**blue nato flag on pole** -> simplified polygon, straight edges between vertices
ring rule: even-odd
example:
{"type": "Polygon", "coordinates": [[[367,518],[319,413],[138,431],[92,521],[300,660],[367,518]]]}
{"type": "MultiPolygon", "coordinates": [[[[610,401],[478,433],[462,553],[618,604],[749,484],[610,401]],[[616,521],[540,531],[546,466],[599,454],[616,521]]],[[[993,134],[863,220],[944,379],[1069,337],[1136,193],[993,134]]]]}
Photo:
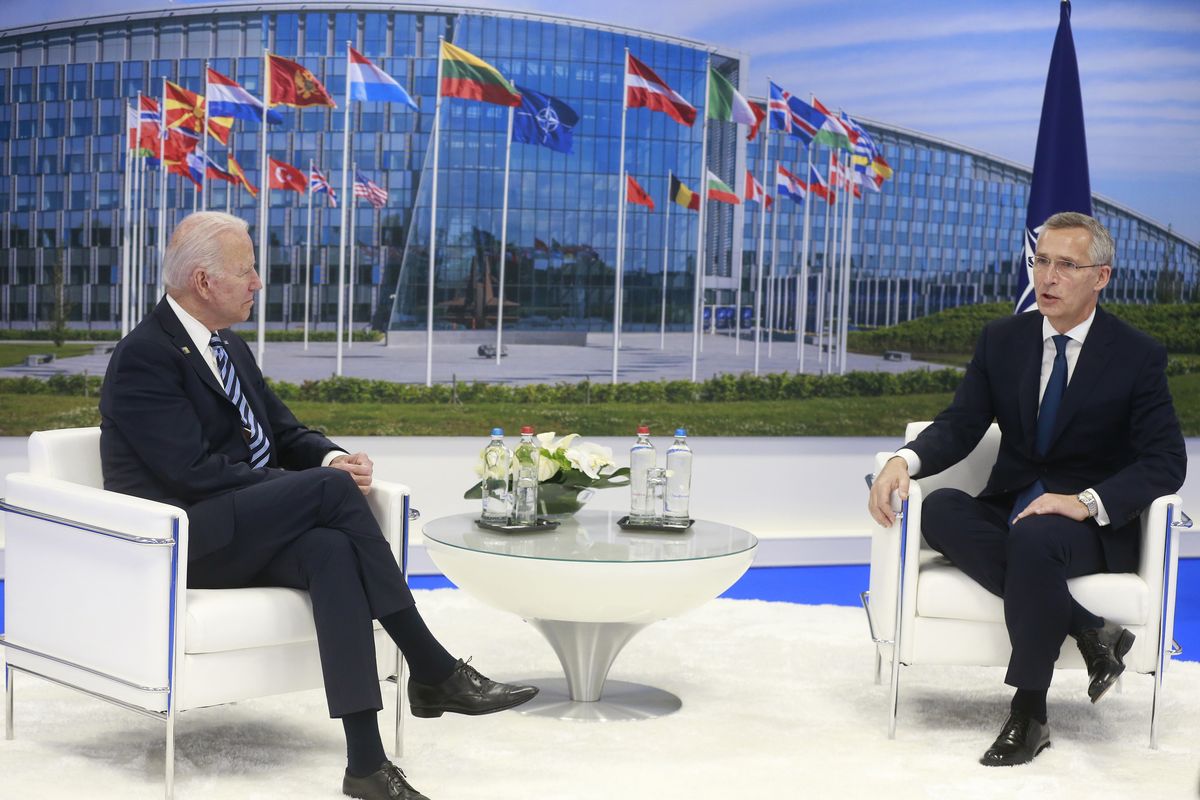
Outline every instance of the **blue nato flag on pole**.
{"type": "Polygon", "coordinates": [[[515,86],[522,98],[521,106],[514,111],[512,141],[522,143],[541,145],[569,155],[573,152],[573,129],[579,121],[579,113],[557,98],[520,86],[515,86]]]}
{"type": "Polygon", "coordinates": [[[1091,196],[1083,112],[1078,69],[1070,24],[1070,0],[1063,0],[1060,7],[1060,21],[1051,55],[1038,134],[1023,241],[1024,269],[1020,271],[1019,291],[1014,313],[1030,310],[1037,305],[1028,258],[1035,253],[1037,237],[1045,220],[1054,213],[1070,211],[1092,214],[1091,196]]]}

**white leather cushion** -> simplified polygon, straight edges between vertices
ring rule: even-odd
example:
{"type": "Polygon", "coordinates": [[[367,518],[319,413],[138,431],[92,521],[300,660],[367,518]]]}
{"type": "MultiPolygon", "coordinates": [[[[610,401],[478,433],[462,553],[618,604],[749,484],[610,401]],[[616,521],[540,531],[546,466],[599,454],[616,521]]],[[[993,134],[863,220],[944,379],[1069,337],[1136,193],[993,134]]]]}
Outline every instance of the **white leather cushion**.
{"type": "MultiPolygon", "coordinates": [[[[984,589],[977,583],[939,556],[923,553],[917,588],[917,616],[989,622],[1004,622],[1003,600],[984,589]]],[[[1095,614],[1124,625],[1145,624],[1149,616],[1150,604],[1149,591],[1144,581],[1135,573],[1089,575],[1068,580],[1068,585],[1073,597],[1095,614]]]]}
{"type": "Polygon", "coordinates": [[[189,654],[210,653],[311,641],[315,641],[316,636],[309,594],[301,590],[277,587],[256,587],[233,589],[191,589],[187,591],[187,609],[185,625],[184,652],[189,654]]]}

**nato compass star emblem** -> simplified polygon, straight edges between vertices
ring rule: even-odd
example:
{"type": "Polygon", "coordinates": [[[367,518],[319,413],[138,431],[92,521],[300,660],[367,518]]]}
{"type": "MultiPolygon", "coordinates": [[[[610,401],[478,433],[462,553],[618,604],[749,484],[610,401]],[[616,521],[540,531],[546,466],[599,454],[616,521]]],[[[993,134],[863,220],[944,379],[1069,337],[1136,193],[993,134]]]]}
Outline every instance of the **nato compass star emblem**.
{"type": "Polygon", "coordinates": [[[535,121],[538,127],[542,132],[543,140],[547,140],[551,138],[556,130],[560,127],[560,118],[553,108],[551,104],[547,104],[544,108],[540,109],[535,116],[535,121]]]}

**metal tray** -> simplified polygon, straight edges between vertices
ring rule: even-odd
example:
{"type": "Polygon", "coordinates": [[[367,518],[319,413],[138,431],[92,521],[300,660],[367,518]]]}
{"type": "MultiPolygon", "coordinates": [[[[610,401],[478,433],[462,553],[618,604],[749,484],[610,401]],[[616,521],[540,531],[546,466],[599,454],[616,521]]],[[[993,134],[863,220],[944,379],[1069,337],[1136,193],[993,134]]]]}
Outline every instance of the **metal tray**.
{"type": "Polygon", "coordinates": [[[558,521],[539,518],[536,523],[531,525],[509,524],[499,524],[487,522],[481,519],[475,519],[475,525],[481,528],[502,533],[527,533],[553,530],[560,526],[558,521]]]}
{"type": "Polygon", "coordinates": [[[685,524],[676,524],[663,522],[655,523],[631,523],[627,515],[617,520],[617,524],[622,530],[637,531],[664,532],[671,533],[685,532],[694,524],[695,520],[689,518],[685,524]]]}

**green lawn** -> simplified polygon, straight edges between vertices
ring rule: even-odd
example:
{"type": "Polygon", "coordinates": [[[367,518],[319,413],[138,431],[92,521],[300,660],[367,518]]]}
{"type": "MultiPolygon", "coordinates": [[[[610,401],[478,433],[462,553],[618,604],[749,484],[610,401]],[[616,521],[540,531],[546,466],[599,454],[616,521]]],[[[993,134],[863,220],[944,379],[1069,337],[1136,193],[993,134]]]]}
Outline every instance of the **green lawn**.
{"type": "Polygon", "coordinates": [[[51,341],[39,343],[0,343],[0,367],[23,365],[26,355],[52,353],[57,358],[64,358],[92,354],[95,344],[67,344],[57,349],[51,341]]]}

